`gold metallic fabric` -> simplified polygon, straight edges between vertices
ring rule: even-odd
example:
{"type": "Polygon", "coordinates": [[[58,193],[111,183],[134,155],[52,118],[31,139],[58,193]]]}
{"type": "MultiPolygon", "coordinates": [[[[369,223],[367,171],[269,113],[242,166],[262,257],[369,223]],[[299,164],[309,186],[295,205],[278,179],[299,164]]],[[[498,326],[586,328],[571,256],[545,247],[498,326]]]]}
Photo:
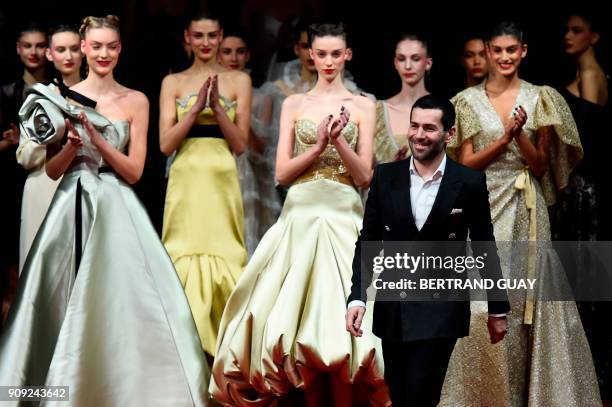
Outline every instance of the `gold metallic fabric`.
{"type": "MultiPolygon", "coordinates": [[[[488,318],[486,303],[473,301],[470,336],[459,340],[452,355],[446,377],[440,406],[517,406],[600,406],[601,402],[591,354],[575,303],[568,301],[533,301],[532,325],[524,324],[527,293],[515,290],[508,293],[512,309],[508,316],[509,332],[502,342],[490,345],[486,324],[488,318]]],[[[499,244],[508,245],[512,242],[525,242],[536,240],[539,244],[535,256],[536,294],[553,284],[568,284],[564,276],[553,275],[562,269],[556,252],[543,243],[551,240],[547,206],[555,197],[550,193],[547,200],[541,180],[532,174],[525,175],[526,163],[514,142],[485,169],[495,237],[499,244]],[[533,225],[530,211],[534,211],[537,222],[533,225]]],[[[571,170],[583,154],[573,120],[565,102],[552,88],[533,85],[522,80],[516,103],[526,109],[528,117],[524,130],[532,142],[536,141],[538,129],[552,125],[556,134],[551,139],[551,160],[548,179],[555,179],[557,188],[563,187],[571,170]]],[[[504,134],[503,124],[487,97],[484,83],[464,90],[453,98],[457,114],[457,135],[449,147],[451,154],[467,139],[472,139],[475,151],[481,150],[504,134]]],[[[504,274],[513,278],[528,278],[530,255],[510,259],[505,249],[500,257],[504,274]]]]}
{"type": "MultiPolygon", "coordinates": [[[[348,185],[353,187],[353,181],[348,171],[332,143],[328,143],[324,151],[307,170],[298,177],[293,183],[293,185],[319,179],[327,179],[348,185]]],[[[309,149],[316,144],[317,136],[317,123],[308,119],[299,119],[295,125],[295,140],[294,155],[298,155],[309,149]]],[[[357,142],[357,125],[353,122],[349,121],[346,126],[342,131],[342,136],[344,136],[352,149],[355,149],[357,142]]]]}
{"type": "MultiPolygon", "coordinates": [[[[391,129],[387,107],[385,101],[379,100],[376,103],[376,124],[374,144],[376,164],[391,162],[395,160],[395,157],[400,148],[408,145],[408,135],[393,135],[391,129]]],[[[408,149],[407,156],[411,156],[411,151],[408,149]]],[[[409,116],[405,120],[410,121],[409,116]]]]}

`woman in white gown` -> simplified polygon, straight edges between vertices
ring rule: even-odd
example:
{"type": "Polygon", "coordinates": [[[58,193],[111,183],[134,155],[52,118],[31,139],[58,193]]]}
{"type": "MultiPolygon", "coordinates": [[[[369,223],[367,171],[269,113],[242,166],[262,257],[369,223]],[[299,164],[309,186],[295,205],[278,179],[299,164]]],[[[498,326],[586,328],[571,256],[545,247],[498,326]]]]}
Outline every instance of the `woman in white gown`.
{"type": "Polygon", "coordinates": [[[366,97],[353,94],[345,88],[341,76],[347,56],[345,33],[341,25],[325,24],[311,27],[309,38],[312,56],[318,72],[318,82],[308,93],[289,96],[283,104],[275,175],[282,185],[292,183],[278,221],[264,236],[226,305],[221,324],[210,392],[216,400],[227,406],[252,406],[267,405],[287,395],[296,388],[305,390],[306,405],[321,406],[325,397],[337,406],[359,405],[364,402],[380,406],[388,405],[389,401],[383,377],[383,365],[380,342],[371,332],[371,319],[366,319],[363,338],[355,339],[345,329],[346,299],[350,292],[354,246],[361,226],[363,207],[355,186],[366,187],[371,179],[373,156],[372,147],[375,118],[375,104],[366,97]],[[332,395],[322,391],[328,381],[332,395]]]}
{"type": "MultiPolygon", "coordinates": [[[[46,146],[36,143],[23,132],[20,137],[20,144],[17,150],[17,160],[19,164],[29,171],[24,187],[21,212],[19,260],[19,270],[21,271],[33,240],[45,216],[59,182],[48,177],[45,170],[46,152],[46,146]]],[[[53,29],[49,34],[49,46],[46,51],[46,58],[52,62],[59,75],[57,77],[59,88],[64,95],[65,89],[81,81],[80,72],[83,55],[80,46],[81,39],[77,29],[62,25],[53,29]]]]}

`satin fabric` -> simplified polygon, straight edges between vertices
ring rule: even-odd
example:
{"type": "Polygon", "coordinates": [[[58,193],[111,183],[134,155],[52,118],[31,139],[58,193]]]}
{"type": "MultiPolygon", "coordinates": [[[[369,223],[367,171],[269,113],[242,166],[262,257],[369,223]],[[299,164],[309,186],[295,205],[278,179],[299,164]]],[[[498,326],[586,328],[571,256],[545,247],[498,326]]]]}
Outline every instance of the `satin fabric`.
{"type": "Polygon", "coordinates": [[[19,270],[21,271],[35,236],[46,214],[54,194],[59,184],[59,180],[53,180],[47,176],[45,171],[46,151],[46,147],[36,143],[28,138],[27,134],[22,133],[20,139],[20,143],[17,153],[17,162],[29,171],[24,187],[21,210],[20,236],[19,255],[19,270]]]}
{"type": "MultiPolygon", "coordinates": [[[[237,172],[236,161],[225,138],[187,138],[182,141],[170,170],[164,210],[162,240],[171,257],[188,299],[198,331],[203,349],[210,355],[215,355],[218,328],[226,301],[234,287],[246,263],[247,257],[244,240],[243,206],[237,172]]],[[[177,101],[177,117],[179,122],[195,103],[197,95],[191,95],[183,101],[177,101]]],[[[198,116],[196,125],[217,125],[210,107],[206,108],[198,116]]],[[[235,118],[236,104],[221,97],[220,102],[231,120],[235,118]]]]}
{"type": "MultiPolygon", "coordinates": [[[[35,85],[35,94],[25,102],[22,112],[26,115],[29,108],[40,100],[51,101],[53,106],[45,102],[43,110],[57,108],[47,116],[56,131],[62,124],[64,114],[73,121],[85,144],[71,168],[64,175],[27,258],[14,302],[9,314],[4,334],[0,339],[0,386],[49,385],[69,387],[69,402],[48,402],[41,405],[108,406],[138,405],[157,406],[181,406],[208,405],[206,393],[208,370],[188,304],[170,261],[143,207],[129,186],[112,172],[98,174],[98,168],[105,164],[91,143],[87,134],[74,118],[83,110],[101,134],[118,149],[124,149],[129,141],[129,122],[112,123],[91,109],[72,106],[46,88],[35,85]],[[80,217],[82,236],[78,240],[76,226],[80,217]],[[82,254],[78,269],[76,265],[77,251],[82,254]],[[80,195],[80,212],[76,201],[80,195]]],[[[35,122],[22,117],[23,129],[39,142],[52,142],[61,137],[48,133],[35,122]]]]}
{"type": "MultiPolygon", "coordinates": [[[[330,146],[300,178],[303,182],[293,185],[289,190],[279,219],[264,236],[227,303],[220,326],[217,352],[210,387],[211,395],[225,406],[261,406],[268,405],[285,396],[295,388],[307,389],[316,377],[327,372],[343,383],[351,383],[355,405],[365,402],[375,406],[387,405],[389,401],[383,378],[383,362],[380,341],[371,333],[373,304],[369,304],[362,327],[364,334],[359,338],[352,337],[345,329],[346,300],[350,293],[354,247],[361,226],[363,211],[360,197],[354,187],[334,180],[347,172],[336,150],[330,146]]],[[[316,123],[300,119],[296,124],[296,152],[300,152],[316,142],[316,123]]],[[[357,126],[351,122],[342,133],[354,149],[357,143],[357,126]]]]}

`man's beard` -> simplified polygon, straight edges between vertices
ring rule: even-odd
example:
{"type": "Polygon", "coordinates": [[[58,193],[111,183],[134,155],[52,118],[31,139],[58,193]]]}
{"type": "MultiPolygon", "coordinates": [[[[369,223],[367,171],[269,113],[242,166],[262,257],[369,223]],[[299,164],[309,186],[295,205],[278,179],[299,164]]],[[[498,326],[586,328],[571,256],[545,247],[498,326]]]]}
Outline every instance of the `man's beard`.
{"type": "Polygon", "coordinates": [[[430,162],[436,159],[440,154],[440,153],[445,151],[445,143],[443,138],[438,141],[439,142],[434,142],[428,145],[428,149],[424,151],[416,151],[413,147],[414,142],[409,142],[410,148],[413,156],[415,160],[425,163],[430,162]]]}

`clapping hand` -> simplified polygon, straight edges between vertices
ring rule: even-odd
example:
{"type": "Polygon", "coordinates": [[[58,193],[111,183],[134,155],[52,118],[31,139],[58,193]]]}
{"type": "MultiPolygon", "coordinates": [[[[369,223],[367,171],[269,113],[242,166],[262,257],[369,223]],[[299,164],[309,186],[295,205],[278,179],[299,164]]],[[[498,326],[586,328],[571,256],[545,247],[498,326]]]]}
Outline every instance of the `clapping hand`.
{"type": "Polygon", "coordinates": [[[208,103],[208,94],[212,79],[210,76],[203,84],[198,93],[196,101],[193,107],[197,112],[204,110],[208,103]]]}
{"type": "Polygon", "coordinates": [[[333,115],[329,115],[324,118],[319,124],[317,128],[317,140],[316,144],[322,152],[327,145],[329,141],[329,126],[333,118],[333,115]]]}
{"type": "Polygon", "coordinates": [[[209,97],[209,104],[214,113],[218,113],[219,109],[223,110],[220,104],[219,99],[220,99],[218,83],[218,75],[214,75],[211,80],[211,87],[209,97]]]}
{"type": "Polygon", "coordinates": [[[523,107],[519,105],[513,109],[512,116],[509,120],[506,121],[505,128],[505,138],[508,143],[513,139],[519,136],[522,132],[523,127],[527,120],[527,115],[526,111],[523,107]]]}
{"type": "Polygon", "coordinates": [[[332,124],[329,136],[330,140],[334,140],[338,138],[342,131],[349,121],[350,116],[350,112],[342,105],[339,117],[332,124]]]}
{"type": "Polygon", "coordinates": [[[65,119],[65,125],[68,130],[67,139],[68,137],[68,142],[66,145],[71,147],[75,149],[77,149],[83,146],[83,141],[78,132],[72,123],[67,119],[65,119]]]}
{"type": "Polygon", "coordinates": [[[83,126],[89,136],[92,143],[96,146],[104,139],[91,123],[88,118],[85,112],[81,112],[77,117],[83,126]]]}

